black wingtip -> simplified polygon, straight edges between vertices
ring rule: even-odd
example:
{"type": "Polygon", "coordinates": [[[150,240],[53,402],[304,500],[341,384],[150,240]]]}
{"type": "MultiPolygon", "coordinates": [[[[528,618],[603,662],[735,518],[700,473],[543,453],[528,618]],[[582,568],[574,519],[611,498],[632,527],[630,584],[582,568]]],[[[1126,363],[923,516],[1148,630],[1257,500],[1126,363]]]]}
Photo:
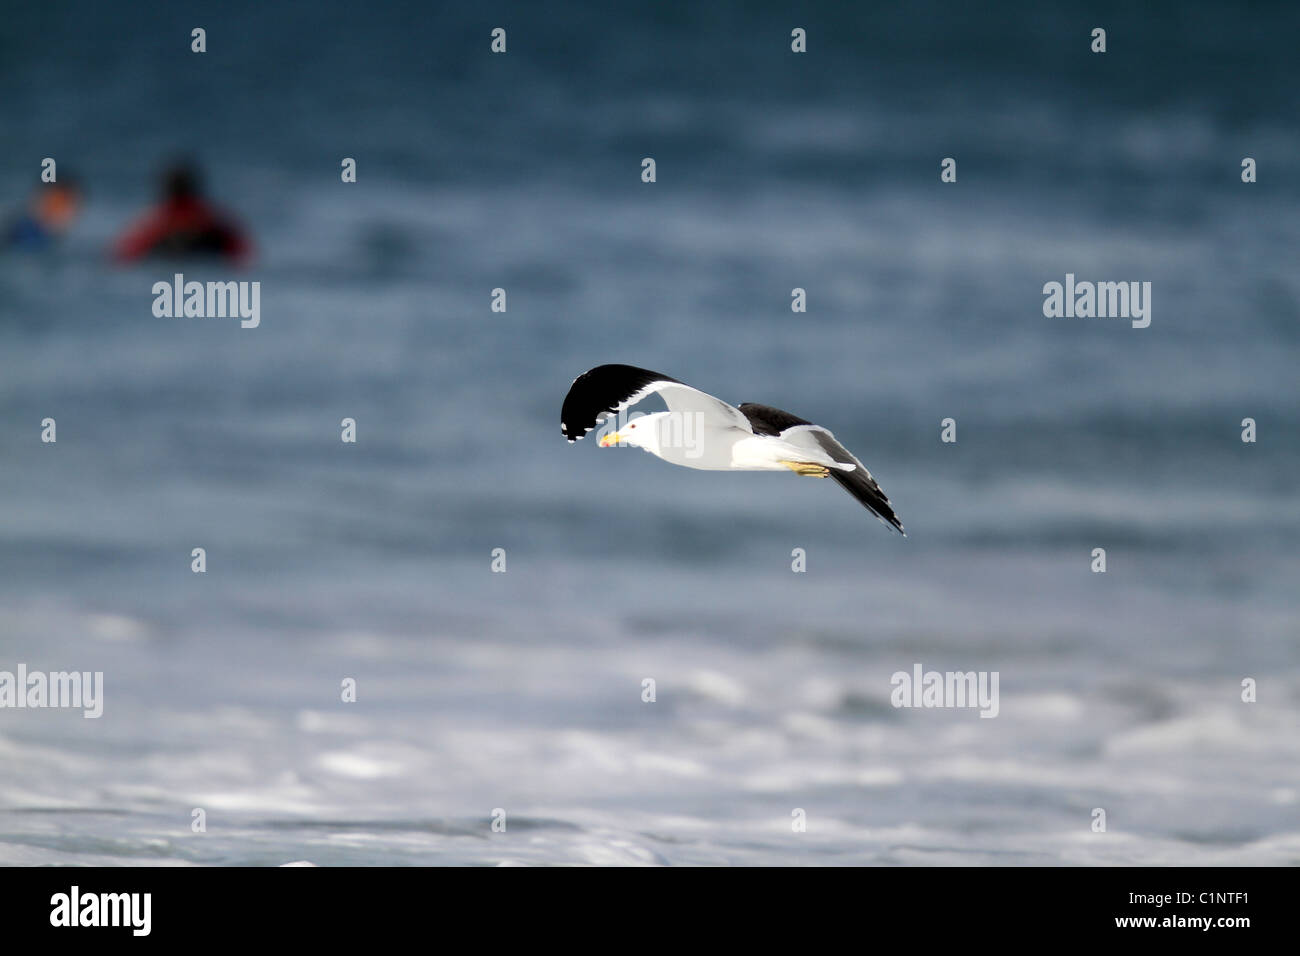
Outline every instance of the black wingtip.
{"type": "Polygon", "coordinates": [[[580,439],[600,424],[602,417],[611,414],[647,386],[657,382],[678,382],[673,377],[630,365],[608,364],[592,368],[575,378],[564,400],[561,410],[561,428],[564,435],[571,440],[580,439]]]}
{"type": "Polygon", "coordinates": [[[894,511],[888,499],[878,484],[864,469],[856,470],[849,472],[835,470],[831,472],[832,477],[861,504],[888,527],[906,537],[906,533],[901,522],[894,511]]]}

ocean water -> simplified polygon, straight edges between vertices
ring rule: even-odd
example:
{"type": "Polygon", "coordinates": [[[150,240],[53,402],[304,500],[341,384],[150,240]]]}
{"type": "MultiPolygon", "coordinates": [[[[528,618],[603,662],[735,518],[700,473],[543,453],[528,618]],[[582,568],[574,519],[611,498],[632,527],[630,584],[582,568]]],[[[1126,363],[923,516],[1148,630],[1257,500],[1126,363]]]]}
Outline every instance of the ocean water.
{"type": "Polygon", "coordinates": [[[105,713],[0,708],[0,864],[184,865],[815,864],[1295,864],[1300,861],[1299,439],[1300,288],[1294,7],[1228,17],[1206,3],[1157,20],[1123,6],[862,9],[744,5],[501,6],[199,10],[76,3],[11,11],[0,35],[0,209],[21,206],[46,155],[87,185],[85,215],[50,255],[0,254],[0,669],[103,671],[105,713]],[[605,361],[655,368],[729,400],[769,403],[826,425],[874,471],[909,530],[893,536],[833,484],[780,475],[702,473],[560,437],[558,408],[573,377],[605,361]],[[204,262],[114,267],[104,247],[150,198],[159,164],[182,149],[202,160],[214,198],[250,226],[259,255],[244,271],[204,262]],[[262,323],[153,317],[152,283],[185,278],[260,280],[262,323]],[[1065,278],[1151,281],[1153,322],[1044,318],[1042,285],[1065,278]],[[891,707],[891,674],[924,669],[999,673],[999,713],[891,707]],[[1095,25],[1108,27],[1109,53],[1087,52],[1095,25]],[[808,29],[809,54],[788,52],[792,27],[808,29]],[[494,26],[508,28],[507,55],[487,52],[494,26]],[[1240,183],[1241,157],[1258,159],[1259,183],[1240,183]],[[188,52],[192,27],[208,29],[208,53],[188,52]],[[942,157],[958,159],[958,183],[938,182],[942,157]],[[358,183],[339,182],[342,157],[357,158],[358,183]],[[656,157],[658,182],[640,182],[642,157],[656,157]],[[357,444],[338,440],[343,417],[357,420],[357,444]],[[808,313],[790,312],[793,287],[807,289],[808,313]],[[45,417],[57,419],[58,443],[39,441],[45,417]],[[189,571],[194,547],[207,549],[207,573],[189,571]],[[495,287],[507,289],[508,312],[489,311],[495,287]],[[1257,420],[1258,442],[1240,441],[1244,417],[1257,420]]]}

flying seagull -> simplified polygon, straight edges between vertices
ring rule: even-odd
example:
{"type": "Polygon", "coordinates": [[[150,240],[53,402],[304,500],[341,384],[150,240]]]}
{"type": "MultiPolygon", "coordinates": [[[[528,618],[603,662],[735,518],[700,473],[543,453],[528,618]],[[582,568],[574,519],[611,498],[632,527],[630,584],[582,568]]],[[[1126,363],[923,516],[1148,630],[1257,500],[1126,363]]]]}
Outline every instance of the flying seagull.
{"type": "Polygon", "coordinates": [[[560,428],[570,443],[580,439],[610,416],[618,414],[652,394],[660,395],[669,410],[638,417],[618,430],[601,436],[600,447],[624,444],[639,447],[675,465],[705,470],[791,471],[799,475],[821,478],[831,477],[888,526],[907,536],[886,495],[863,464],[837,441],[829,430],[776,408],[750,402],[734,406],[668,376],[634,366],[611,364],[594,368],[575,378],[563,403],[560,428]]]}

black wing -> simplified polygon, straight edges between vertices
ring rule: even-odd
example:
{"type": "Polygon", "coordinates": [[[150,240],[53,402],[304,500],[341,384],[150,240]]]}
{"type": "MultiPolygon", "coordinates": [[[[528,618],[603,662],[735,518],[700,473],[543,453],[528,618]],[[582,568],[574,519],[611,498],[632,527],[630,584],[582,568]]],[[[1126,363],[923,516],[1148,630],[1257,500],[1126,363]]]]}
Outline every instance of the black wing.
{"type": "Polygon", "coordinates": [[[762,435],[778,436],[787,429],[799,425],[811,425],[812,423],[777,408],[755,403],[742,403],[738,407],[748,420],[755,434],[762,435]]]}
{"type": "Polygon", "coordinates": [[[581,439],[598,424],[598,419],[635,403],[655,390],[654,386],[661,383],[678,383],[676,379],[656,372],[627,365],[610,364],[596,367],[577,377],[572,384],[563,403],[561,414],[561,426],[564,436],[571,442],[581,439]]]}
{"type": "Polygon", "coordinates": [[[731,427],[749,430],[747,419],[734,407],[718,398],[663,374],[627,365],[603,365],[592,369],[574,380],[562,406],[561,425],[563,434],[571,442],[583,437],[607,415],[617,413],[639,402],[650,394],[659,394],[670,411],[684,415],[703,415],[708,423],[716,427],[731,427]]]}

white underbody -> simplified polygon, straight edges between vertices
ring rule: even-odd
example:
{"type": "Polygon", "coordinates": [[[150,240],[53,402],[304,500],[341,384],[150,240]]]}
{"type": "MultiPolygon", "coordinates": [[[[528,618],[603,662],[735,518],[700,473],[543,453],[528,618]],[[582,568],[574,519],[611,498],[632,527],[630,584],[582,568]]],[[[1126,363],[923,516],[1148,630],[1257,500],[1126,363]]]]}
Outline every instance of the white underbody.
{"type": "MultiPolygon", "coordinates": [[[[702,470],[787,471],[790,467],[784,462],[811,463],[846,471],[854,471],[854,464],[837,462],[814,441],[802,442],[797,434],[779,437],[755,434],[749,430],[734,426],[718,426],[708,423],[693,431],[670,427],[670,422],[660,422],[658,447],[644,449],[675,465],[702,470]]],[[[650,423],[642,419],[637,423],[642,427],[650,423]]]]}

